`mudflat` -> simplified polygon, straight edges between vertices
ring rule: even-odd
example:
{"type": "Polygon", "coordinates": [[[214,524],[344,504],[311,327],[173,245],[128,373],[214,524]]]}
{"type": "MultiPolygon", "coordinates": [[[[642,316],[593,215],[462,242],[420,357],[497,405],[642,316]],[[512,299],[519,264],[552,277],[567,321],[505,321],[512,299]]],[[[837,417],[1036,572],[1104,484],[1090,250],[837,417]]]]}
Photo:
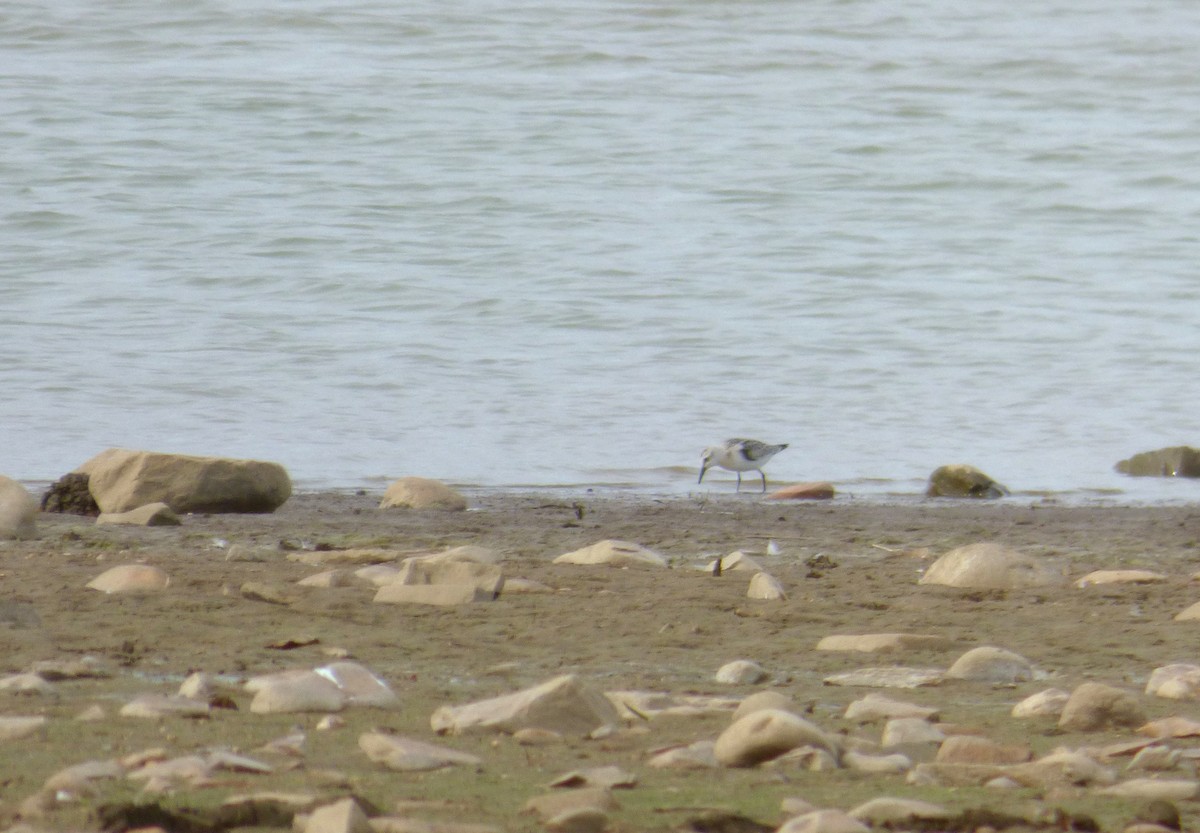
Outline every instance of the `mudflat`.
{"type": "MultiPolygon", "coordinates": [[[[640,722],[603,737],[523,747],[507,736],[435,736],[429,725],[433,710],[517,691],[563,674],[575,674],[598,691],[635,690],[737,698],[768,688],[786,695],[822,729],[870,744],[881,727],[852,725],[842,718],[847,705],[873,689],[826,683],[835,674],[867,666],[945,668],[970,648],[993,645],[1025,656],[1038,672],[1032,680],[1000,685],[959,681],[883,694],[939,709],[943,722],[1008,743],[1028,743],[1036,756],[1060,747],[1096,747],[1137,738],[1133,728],[1063,733],[1053,719],[1015,720],[1011,706],[1039,690],[1096,681],[1126,689],[1140,699],[1148,719],[1173,715],[1200,718],[1200,704],[1143,695],[1149,673],[1171,662],[1200,662],[1200,623],[1173,619],[1200,596],[1200,506],[1137,506],[935,500],[774,502],[749,494],[692,497],[487,491],[470,494],[468,512],[379,510],[379,495],[337,492],[298,494],[270,515],[188,515],[178,527],[97,526],[90,518],[42,514],[36,540],[0,543],[0,661],[6,674],[86,658],[99,674],[55,679],[43,693],[0,692],[0,715],[48,717],[38,735],[0,743],[0,821],[11,825],[24,815],[35,829],[130,828],[113,806],[150,806],[197,813],[237,794],[271,791],[357,796],[375,811],[444,823],[489,824],[502,831],[543,829],[522,807],[555,777],[573,769],[614,763],[638,778],[636,787],[618,790],[611,830],[676,829],[703,812],[738,813],[773,827],[787,818],[780,801],[790,797],[841,810],[878,795],[917,797],[956,808],[1041,804],[1091,814],[1103,829],[1117,829],[1139,813],[1140,799],[1100,797],[1086,787],[1049,790],[919,787],[900,776],[774,767],[683,772],[646,766],[651,750],[715,737],[729,724],[729,712],[640,722]],[[542,592],[501,593],[497,600],[447,607],[377,604],[366,582],[308,588],[296,582],[337,564],[318,565],[322,554],[352,548],[380,549],[401,557],[470,544],[498,551],[506,578],[537,582],[542,592]],[[350,708],[333,729],[317,730],[320,714],[253,715],[241,683],[252,675],[318,666],[346,657],[374,671],[400,698],[397,709],[350,708]],[[149,794],[129,778],[99,780],[85,793],[30,803],[48,777],[74,763],[121,758],[150,749],[171,758],[220,747],[259,757],[273,769],[263,774],[232,771],[199,786],[180,784],[149,794]],[[952,547],[995,541],[1042,560],[1064,576],[1062,586],[1022,590],[959,589],[917,584],[925,568],[952,547]],[[358,736],[374,727],[479,755],[483,766],[398,774],[371,763],[358,747],[358,736]],[[195,670],[215,675],[227,694],[207,719],[119,717],[120,706],[139,693],[171,694],[195,670]],[[631,541],[669,558],[669,568],[554,565],[554,557],[604,539],[631,541]],[[85,586],[108,567],[131,562],[159,566],[171,579],[165,591],[135,596],[106,595],[85,586]],[[887,655],[814,650],[826,635],[899,632],[942,637],[887,655]],[[786,600],[747,599],[750,572],[704,570],[714,556],[746,551],[783,584],[786,600]],[[1093,570],[1136,567],[1165,574],[1161,581],[1075,587],[1074,581],[1093,570]],[[769,680],[753,685],[718,684],[716,669],[739,658],[760,664],[769,680]],[[290,758],[260,751],[273,740],[299,730],[307,740],[290,758]]],[[[1170,778],[1195,778],[1187,754],[1170,778]]],[[[1185,754],[1196,741],[1175,740],[1185,754]]]]}

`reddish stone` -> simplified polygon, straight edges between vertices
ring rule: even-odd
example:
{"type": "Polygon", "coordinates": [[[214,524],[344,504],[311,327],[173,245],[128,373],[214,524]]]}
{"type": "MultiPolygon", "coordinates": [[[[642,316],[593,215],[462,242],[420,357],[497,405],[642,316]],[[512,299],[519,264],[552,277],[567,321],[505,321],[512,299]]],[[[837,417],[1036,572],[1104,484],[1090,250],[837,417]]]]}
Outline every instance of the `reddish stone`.
{"type": "Polygon", "coordinates": [[[768,499],[785,500],[823,500],[832,499],[835,495],[835,487],[829,482],[810,482],[794,484],[777,490],[768,495],[768,499]]]}

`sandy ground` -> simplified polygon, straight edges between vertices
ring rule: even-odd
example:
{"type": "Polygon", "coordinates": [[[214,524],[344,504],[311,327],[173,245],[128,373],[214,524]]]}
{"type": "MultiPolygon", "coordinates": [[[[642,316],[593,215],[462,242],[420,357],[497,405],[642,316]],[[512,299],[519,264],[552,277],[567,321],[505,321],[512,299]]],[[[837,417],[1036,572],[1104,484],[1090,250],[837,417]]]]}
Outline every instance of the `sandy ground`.
{"type": "MultiPolygon", "coordinates": [[[[780,798],[795,794],[821,805],[847,807],[865,795],[911,795],[902,778],[868,781],[843,773],[790,777],[756,771],[667,776],[643,766],[649,748],[717,735],[728,718],[669,721],[646,734],[532,752],[474,737],[444,742],[506,763],[481,773],[404,776],[379,771],[355,748],[359,731],[377,725],[435,742],[428,723],[433,708],[507,693],[563,673],[578,673],[601,690],[636,689],[740,696],[770,686],[807,705],[813,719],[833,731],[852,731],[838,720],[846,705],[867,690],[824,685],[827,675],[863,666],[894,664],[946,668],[960,653],[982,644],[1004,647],[1031,659],[1045,678],[1007,688],[955,683],[891,695],[942,708],[944,718],[1000,739],[1026,739],[1037,751],[1130,738],[1130,731],[1064,737],[1049,723],[1016,722],[1007,715],[1013,704],[1034,691],[1096,680],[1140,691],[1152,669],[1170,662],[1199,662],[1198,624],[1171,620],[1200,596],[1200,507],[1059,506],[1051,503],[924,501],[891,504],[848,500],[782,504],[744,493],[689,498],[618,495],[469,493],[472,509],[461,513],[378,511],[378,494],[298,494],[272,516],[187,516],[180,528],[103,527],[76,516],[42,515],[37,541],[0,543],[0,664],[12,674],[41,661],[96,657],[110,676],[57,682],[50,697],[0,693],[0,715],[49,715],[50,727],[41,740],[0,743],[0,823],[15,823],[20,803],[62,766],[160,746],[173,755],[221,745],[249,751],[299,725],[311,734],[319,715],[255,716],[237,682],[253,674],[317,665],[346,654],[386,679],[404,703],[398,712],[345,712],[346,726],[312,741],[306,757],[269,776],[250,776],[161,799],[184,807],[258,789],[307,789],[330,795],[352,792],[390,813],[399,801],[427,802],[444,820],[488,822],[506,830],[541,829],[520,807],[555,775],[582,765],[617,763],[642,778],[614,819],[615,829],[670,829],[698,809],[725,808],[777,825],[780,798]],[[295,582],[320,570],[289,557],[316,548],[380,547],[416,553],[462,544],[479,544],[503,553],[505,576],[536,580],[555,590],[450,609],[372,604],[369,587],[301,588],[295,582]],[[1107,567],[1141,567],[1167,573],[1164,583],[1030,591],[967,591],[917,585],[922,570],[947,549],[979,541],[997,541],[1048,560],[1070,578],[1107,567]],[[234,705],[208,720],[156,723],[114,716],[122,701],[139,692],[171,693],[195,669],[224,676],[234,705]],[[942,635],[953,647],[884,658],[813,651],[823,635],[897,631],[942,635]],[[555,566],[553,557],[608,537],[636,542],[672,558],[671,570],[555,566]],[[756,554],[789,590],[786,602],[757,602],[746,598],[748,573],[713,575],[691,567],[738,549],[756,554]],[[144,597],[108,597],[84,585],[109,566],[134,562],[158,565],[172,577],[167,591],[144,597]],[[765,687],[726,687],[712,681],[716,669],[732,659],[753,659],[774,677],[765,687]],[[107,718],[82,724],[74,716],[99,703],[107,718]],[[277,597],[272,603],[241,592],[249,581],[277,597]]],[[[31,821],[45,829],[100,828],[99,806],[136,795],[133,787],[115,785],[31,821]]],[[[1148,716],[1200,716],[1198,705],[1144,697],[1148,716]]],[[[969,790],[931,797],[954,803],[1013,802],[969,790]]],[[[1099,807],[1106,828],[1137,813],[1136,805],[1099,807]]],[[[1023,791],[1019,800],[1095,804],[1085,795],[1040,796],[1023,791]]]]}

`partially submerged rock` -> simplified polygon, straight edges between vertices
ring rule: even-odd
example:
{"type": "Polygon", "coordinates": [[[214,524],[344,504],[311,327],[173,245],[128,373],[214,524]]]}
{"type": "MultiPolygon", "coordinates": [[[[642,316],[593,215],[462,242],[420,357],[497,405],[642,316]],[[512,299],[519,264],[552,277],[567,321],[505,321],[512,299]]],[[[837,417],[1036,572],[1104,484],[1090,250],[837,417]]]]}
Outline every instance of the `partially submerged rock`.
{"type": "Polygon", "coordinates": [[[982,471],[970,465],[958,464],[940,466],[931,473],[926,491],[927,497],[940,497],[990,499],[1002,497],[1008,494],[1008,490],[982,471]]]}
{"type": "Polygon", "coordinates": [[[113,448],[101,453],[80,466],[78,471],[89,475],[89,487],[102,513],[119,513],[157,502],[166,503],[175,513],[269,513],[281,506],[291,496],[292,486],[286,470],[275,462],[173,454],[113,448]]]}
{"type": "Polygon", "coordinates": [[[1133,476],[1184,477],[1200,477],[1200,450],[1185,446],[1177,446],[1139,453],[1127,459],[1119,461],[1114,468],[1120,473],[1133,476]]]}

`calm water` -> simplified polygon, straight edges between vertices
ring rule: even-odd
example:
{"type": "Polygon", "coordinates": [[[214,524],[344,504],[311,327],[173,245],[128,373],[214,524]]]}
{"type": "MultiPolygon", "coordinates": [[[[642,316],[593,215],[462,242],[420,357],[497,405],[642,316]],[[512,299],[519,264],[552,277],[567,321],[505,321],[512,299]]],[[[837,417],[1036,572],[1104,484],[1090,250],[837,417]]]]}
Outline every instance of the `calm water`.
{"type": "Polygon", "coordinates": [[[875,0],[504,3],[496,2],[56,2],[7,2],[0,11],[0,386],[0,471],[25,480],[53,479],[109,445],[279,460],[303,487],[360,486],[412,473],[478,485],[627,483],[654,490],[693,489],[700,447],[734,434],[793,444],[768,470],[775,479],[832,479],[852,493],[916,491],[942,462],[973,462],[1016,490],[1154,500],[1200,498],[1200,483],[1126,480],[1110,470],[1115,460],[1149,448],[1200,441],[1194,384],[1200,326],[1200,5],[1167,0],[1129,0],[1104,11],[1074,0],[1029,4],[875,0]]]}

